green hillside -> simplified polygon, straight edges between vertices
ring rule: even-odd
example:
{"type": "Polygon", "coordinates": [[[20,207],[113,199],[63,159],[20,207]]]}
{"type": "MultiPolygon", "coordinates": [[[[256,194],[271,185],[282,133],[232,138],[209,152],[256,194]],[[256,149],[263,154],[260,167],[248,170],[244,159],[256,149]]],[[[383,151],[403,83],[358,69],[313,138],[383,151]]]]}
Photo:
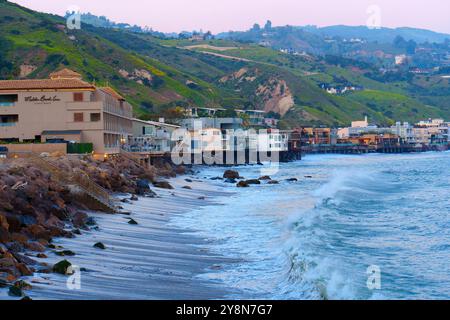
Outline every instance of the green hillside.
{"type": "Polygon", "coordinates": [[[353,100],[364,104],[373,110],[375,110],[392,119],[402,120],[403,119],[410,119],[413,121],[418,121],[421,119],[425,119],[429,117],[439,117],[443,116],[443,112],[435,107],[428,106],[416,100],[400,94],[384,92],[372,90],[365,90],[367,91],[356,92],[349,95],[348,97],[353,100]]]}

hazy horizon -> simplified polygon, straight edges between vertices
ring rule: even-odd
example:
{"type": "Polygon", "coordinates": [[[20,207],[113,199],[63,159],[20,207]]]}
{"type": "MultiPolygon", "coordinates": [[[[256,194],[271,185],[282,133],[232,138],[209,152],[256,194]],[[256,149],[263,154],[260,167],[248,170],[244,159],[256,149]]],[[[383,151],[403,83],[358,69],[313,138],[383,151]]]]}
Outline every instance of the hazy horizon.
{"type": "Polygon", "coordinates": [[[291,25],[299,26],[310,25],[315,25],[319,27],[338,25],[358,26],[365,25],[370,16],[367,11],[370,6],[377,5],[381,10],[381,27],[393,28],[404,27],[427,29],[437,32],[450,34],[450,20],[447,15],[450,10],[450,2],[441,0],[429,0],[425,2],[411,4],[411,1],[403,0],[394,1],[388,0],[342,0],[338,1],[322,0],[317,0],[312,3],[302,3],[296,0],[260,0],[256,1],[222,0],[211,1],[205,0],[197,0],[187,6],[184,0],[148,1],[128,0],[127,6],[123,6],[123,2],[114,2],[103,0],[92,1],[84,0],[14,0],[13,2],[38,11],[63,15],[69,8],[78,7],[83,14],[88,12],[100,16],[105,16],[112,21],[147,26],[162,32],[174,32],[198,30],[210,30],[214,33],[224,32],[232,30],[247,30],[255,23],[263,25],[267,20],[271,20],[274,26],[291,25]]]}

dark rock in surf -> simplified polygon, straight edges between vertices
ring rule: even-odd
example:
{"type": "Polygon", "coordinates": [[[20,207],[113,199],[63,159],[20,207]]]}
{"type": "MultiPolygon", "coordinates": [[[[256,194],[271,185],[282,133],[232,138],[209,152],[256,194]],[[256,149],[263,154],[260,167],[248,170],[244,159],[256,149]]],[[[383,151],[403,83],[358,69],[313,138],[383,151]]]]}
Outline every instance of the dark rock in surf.
{"type": "Polygon", "coordinates": [[[138,225],[138,221],[137,223],[134,219],[130,219],[128,223],[128,224],[133,225],[138,225]]]}
{"type": "Polygon", "coordinates": [[[252,179],[244,181],[249,185],[260,185],[261,183],[261,181],[257,179],[252,179]]]}
{"type": "Polygon", "coordinates": [[[94,247],[99,249],[104,250],[106,249],[106,247],[103,243],[99,242],[95,244],[94,243],[94,247]]]}
{"type": "Polygon", "coordinates": [[[251,186],[245,181],[240,181],[237,185],[238,188],[247,188],[251,186]]]}
{"type": "Polygon", "coordinates": [[[223,176],[223,178],[228,179],[239,179],[240,177],[240,175],[238,171],[231,170],[227,170],[227,172],[226,170],[223,176]]]}

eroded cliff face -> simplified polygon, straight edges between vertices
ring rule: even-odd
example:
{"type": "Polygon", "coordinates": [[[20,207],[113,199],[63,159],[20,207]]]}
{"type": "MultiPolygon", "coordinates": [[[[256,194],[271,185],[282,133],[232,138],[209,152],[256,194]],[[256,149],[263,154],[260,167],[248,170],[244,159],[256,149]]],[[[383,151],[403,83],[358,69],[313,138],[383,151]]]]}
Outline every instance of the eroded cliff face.
{"type": "Polygon", "coordinates": [[[263,110],[267,112],[274,112],[283,116],[295,105],[293,95],[286,81],[278,76],[269,76],[263,73],[257,68],[252,69],[248,68],[241,68],[241,69],[220,79],[219,81],[222,85],[233,86],[234,90],[241,93],[247,97],[253,98],[254,106],[256,109],[263,110]]]}
{"type": "Polygon", "coordinates": [[[294,99],[292,94],[285,80],[274,78],[270,78],[266,83],[259,85],[256,91],[256,95],[260,97],[264,104],[264,111],[269,112],[274,112],[279,114],[283,117],[294,105],[294,99]]]}

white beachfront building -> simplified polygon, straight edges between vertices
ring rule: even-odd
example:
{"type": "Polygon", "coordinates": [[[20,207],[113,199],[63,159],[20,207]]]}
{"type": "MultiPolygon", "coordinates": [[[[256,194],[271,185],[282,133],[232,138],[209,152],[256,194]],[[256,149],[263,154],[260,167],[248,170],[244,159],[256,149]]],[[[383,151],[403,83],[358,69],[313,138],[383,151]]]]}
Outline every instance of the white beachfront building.
{"type": "Polygon", "coordinates": [[[398,136],[403,139],[406,143],[410,144],[414,144],[416,143],[416,139],[414,133],[414,127],[407,122],[401,123],[402,122],[398,122],[393,126],[391,126],[391,129],[392,133],[398,136]]]}
{"type": "Polygon", "coordinates": [[[151,121],[146,121],[138,119],[133,119],[133,135],[129,140],[127,148],[133,152],[167,153],[172,151],[176,143],[175,139],[172,136],[175,131],[181,127],[171,124],[166,123],[161,118],[159,122],[151,121]]]}

